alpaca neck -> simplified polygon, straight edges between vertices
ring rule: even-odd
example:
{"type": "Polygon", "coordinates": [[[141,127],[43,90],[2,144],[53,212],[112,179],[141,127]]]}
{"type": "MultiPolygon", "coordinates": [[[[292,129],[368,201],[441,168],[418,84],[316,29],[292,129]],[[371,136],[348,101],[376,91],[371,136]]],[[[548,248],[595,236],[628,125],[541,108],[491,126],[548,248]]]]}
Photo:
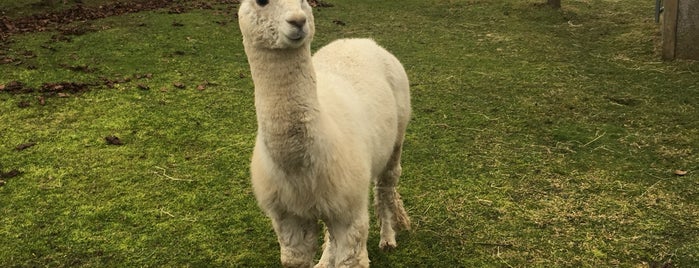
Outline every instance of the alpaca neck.
{"type": "Polygon", "coordinates": [[[255,87],[255,102],[258,125],[258,142],[263,142],[269,154],[276,163],[293,170],[310,166],[310,157],[309,150],[315,141],[314,134],[318,128],[319,120],[319,105],[317,97],[315,75],[311,59],[310,47],[308,45],[295,50],[263,50],[251,51],[245,46],[255,87]]]}

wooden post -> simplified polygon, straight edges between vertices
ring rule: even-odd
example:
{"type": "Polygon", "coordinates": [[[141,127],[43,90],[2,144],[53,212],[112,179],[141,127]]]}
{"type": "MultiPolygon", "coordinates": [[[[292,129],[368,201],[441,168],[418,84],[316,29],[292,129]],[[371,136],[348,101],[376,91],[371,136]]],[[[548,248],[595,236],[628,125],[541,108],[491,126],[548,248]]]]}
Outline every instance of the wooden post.
{"type": "Polygon", "coordinates": [[[677,31],[678,9],[678,0],[665,0],[664,3],[663,17],[662,30],[662,58],[666,60],[671,60],[675,58],[676,51],[677,31]]]}
{"type": "Polygon", "coordinates": [[[677,0],[677,18],[675,36],[675,46],[674,59],[682,59],[699,60],[699,0],[677,0]]]}

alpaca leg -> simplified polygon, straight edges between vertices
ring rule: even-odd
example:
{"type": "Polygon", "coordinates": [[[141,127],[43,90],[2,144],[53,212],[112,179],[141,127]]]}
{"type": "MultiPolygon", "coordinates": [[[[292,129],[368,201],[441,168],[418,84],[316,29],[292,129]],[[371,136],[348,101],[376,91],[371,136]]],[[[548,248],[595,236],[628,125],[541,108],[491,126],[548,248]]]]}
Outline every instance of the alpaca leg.
{"type": "Polygon", "coordinates": [[[328,268],[333,266],[335,259],[334,254],[335,250],[333,245],[334,241],[331,237],[329,232],[327,228],[325,228],[323,251],[321,258],[318,263],[314,268],[328,268]]]}
{"type": "Polygon", "coordinates": [[[366,247],[366,243],[368,236],[369,222],[368,213],[368,209],[364,209],[359,214],[345,222],[341,221],[327,222],[328,229],[330,236],[331,253],[333,258],[330,267],[344,268],[369,267],[369,263],[368,252],[366,247]]]}
{"type": "Polygon", "coordinates": [[[309,268],[313,266],[313,260],[317,246],[318,224],[316,220],[287,215],[282,215],[272,219],[275,231],[277,234],[281,250],[281,262],[283,267],[300,267],[309,268]]]}
{"type": "Polygon", "coordinates": [[[383,250],[388,250],[396,247],[395,232],[394,228],[401,229],[410,229],[410,220],[403,206],[403,203],[396,188],[401,173],[400,158],[402,149],[402,145],[397,145],[394,149],[393,154],[384,172],[379,177],[375,187],[375,209],[381,225],[380,236],[381,237],[379,247],[383,250]]]}

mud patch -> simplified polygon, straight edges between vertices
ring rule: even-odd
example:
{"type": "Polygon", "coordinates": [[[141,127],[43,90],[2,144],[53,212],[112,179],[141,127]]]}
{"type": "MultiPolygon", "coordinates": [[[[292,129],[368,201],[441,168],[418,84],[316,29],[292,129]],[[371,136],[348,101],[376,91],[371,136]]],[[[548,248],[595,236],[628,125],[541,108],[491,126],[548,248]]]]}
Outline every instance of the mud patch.
{"type": "MultiPolygon", "coordinates": [[[[151,10],[167,7],[174,2],[170,0],[152,0],[139,3],[125,3],[119,2],[111,3],[95,7],[87,7],[80,4],[76,6],[62,11],[42,13],[16,19],[12,19],[5,17],[0,18],[0,41],[4,41],[11,35],[32,32],[40,32],[58,29],[61,26],[65,25],[78,21],[87,21],[125,14],[151,10]]],[[[61,31],[74,35],[85,33],[85,29],[67,27],[61,31]]]]}
{"type": "MultiPolygon", "coordinates": [[[[39,13],[29,16],[13,19],[4,16],[0,18],[0,42],[6,41],[11,35],[25,33],[58,30],[64,35],[79,35],[96,30],[81,25],[75,26],[68,25],[74,22],[84,22],[114,16],[145,11],[168,8],[168,13],[175,14],[179,14],[187,12],[194,9],[213,9],[215,5],[231,5],[230,12],[235,15],[235,7],[239,4],[239,0],[211,0],[189,1],[157,0],[149,0],[147,1],[121,2],[121,1],[105,4],[98,6],[85,6],[80,4],[61,11],[39,13]]],[[[315,8],[332,7],[333,5],[325,1],[317,0],[308,0],[309,4],[315,8]]]]}
{"type": "MultiPolygon", "coordinates": [[[[154,74],[148,73],[146,74],[137,74],[130,76],[126,76],[119,78],[113,78],[99,77],[100,80],[95,82],[58,82],[44,83],[38,87],[32,87],[27,85],[20,81],[11,81],[5,84],[0,84],[0,93],[17,94],[38,94],[36,99],[41,106],[45,105],[48,99],[53,97],[64,98],[83,93],[97,87],[102,87],[113,88],[117,85],[139,80],[152,78],[154,74]]],[[[17,103],[18,108],[26,108],[31,106],[32,102],[25,98],[17,103]]],[[[69,66],[65,68],[76,69],[73,71],[88,72],[92,70],[86,66],[69,66]]],[[[137,88],[149,87],[145,84],[138,84],[137,88]]]]}

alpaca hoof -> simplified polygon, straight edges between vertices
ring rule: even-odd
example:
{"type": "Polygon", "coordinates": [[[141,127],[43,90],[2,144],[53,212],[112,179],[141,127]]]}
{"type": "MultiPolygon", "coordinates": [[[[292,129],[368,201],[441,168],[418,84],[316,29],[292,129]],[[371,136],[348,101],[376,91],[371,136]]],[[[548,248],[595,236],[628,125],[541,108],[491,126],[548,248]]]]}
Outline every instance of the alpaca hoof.
{"type": "Polygon", "coordinates": [[[397,247],[397,244],[394,240],[393,242],[385,241],[382,240],[379,245],[380,249],[384,251],[391,251],[397,247]]]}

